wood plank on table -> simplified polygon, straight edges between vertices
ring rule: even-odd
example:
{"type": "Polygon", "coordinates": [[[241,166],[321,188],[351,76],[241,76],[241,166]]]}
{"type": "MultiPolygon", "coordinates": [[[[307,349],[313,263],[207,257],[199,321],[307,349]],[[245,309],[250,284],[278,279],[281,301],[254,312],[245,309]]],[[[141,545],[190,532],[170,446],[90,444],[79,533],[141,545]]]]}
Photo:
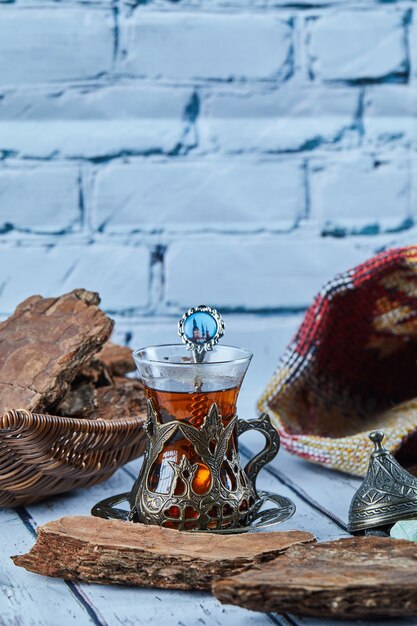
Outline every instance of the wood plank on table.
{"type": "Polygon", "coordinates": [[[349,621],[341,620],[334,621],[321,618],[297,617],[298,626],[332,626],[333,623],[336,626],[417,626],[417,618],[402,618],[386,620],[376,620],[372,621],[362,620],[349,621]]]}
{"type": "MultiPolygon", "coordinates": [[[[280,530],[284,531],[293,530],[300,530],[310,532],[315,535],[318,540],[330,539],[335,539],[344,536],[349,536],[343,531],[331,520],[319,513],[312,507],[301,499],[290,489],[285,485],[279,482],[274,475],[272,475],[264,469],[260,473],[257,480],[257,487],[262,490],[270,491],[291,499],[296,506],[296,512],[293,517],[281,524],[265,530],[280,530]]],[[[138,474],[141,463],[141,461],[137,460],[129,463],[123,469],[130,477],[132,485],[138,474]]],[[[241,452],[242,464],[244,465],[251,457],[241,452]]]]}
{"type": "Polygon", "coordinates": [[[56,579],[43,579],[22,570],[14,565],[10,558],[12,554],[26,552],[33,545],[33,536],[23,523],[14,510],[5,509],[0,511],[0,626],[7,626],[15,625],[30,626],[67,626],[68,624],[91,625],[94,621],[83,606],[74,597],[64,581],[56,579]]]}
{"type": "MultiPolygon", "coordinates": [[[[187,626],[200,623],[208,625],[240,626],[253,625],[262,626],[273,623],[282,625],[310,623],[291,616],[279,616],[250,612],[236,607],[222,606],[208,594],[142,589],[122,588],[106,586],[77,584],[79,591],[99,616],[99,624],[159,624],[164,620],[169,623],[187,626]]],[[[258,482],[259,488],[274,491],[290,497],[297,506],[297,515],[280,527],[284,529],[297,528],[311,531],[320,539],[336,538],[345,534],[335,522],[315,506],[316,502],[323,503],[323,494],[320,485],[322,478],[320,472],[314,478],[315,485],[310,485],[312,474],[304,468],[293,468],[291,463],[294,459],[281,451],[272,467],[279,471],[262,470],[258,482]],[[309,497],[300,497],[301,482],[309,497]],[[310,504],[309,499],[314,496],[316,501],[310,504]],[[290,466],[291,477],[287,474],[290,466]]],[[[27,508],[29,522],[34,526],[64,515],[89,514],[92,505],[98,500],[118,492],[130,490],[139,470],[140,459],[118,472],[104,484],[73,492],[27,508]]],[[[324,490],[328,495],[335,494],[338,480],[331,478],[324,490]]],[[[245,446],[255,449],[259,447],[245,438],[245,446]]],[[[326,495],[325,505],[329,507],[332,503],[326,495]]]]}
{"type": "MultiPolygon", "coordinates": [[[[293,529],[306,530],[313,533],[319,540],[334,539],[348,535],[345,529],[322,511],[309,497],[301,497],[302,491],[293,487],[297,486],[283,474],[278,477],[277,472],[267,471],[267,467],[260,472],[257,482],[258,488],[275,492],[292,499],[298,509],[292,518],[275,529],[289,530],[293,529]]],[[[239,445],[242,456],[242,462],[246,462],[263,447],[264,441],[262,435],[256,436],[253,432],[249,432],[239,439],[239,445]]],[[[249,392],[244,400],[239,402],[239,415],[256,417],[256,409],[251,407],[250,399],[257,397],[249,392]]],[[[299,622],[297,616],[268,614],[270,620],[278,624],[297,626],[299,622]]],[[[132,481],[136,479],[142,460],[135,460],[124,467],[122,471],[130,474],[132,481]]],[[[279,463],[283,455],[282,449],[273,463],[279,463]]]]}
{"type": "MultiPolygon", "coordinates": [[[[99,617],[99,624],[108,625],[140,626],[165,624],[183,626],[192,626],[197,623],[206,626],[269,626],[273,623],[284,624],[279,617],[273,619],[265,614],[252,612],[242,608],[221,605],[210,593],[169,591],[166,590],[77,583],[77,587],[99,617]]],[[[105,483],[83,490],[74,491],[61,497],[54,497],[47,501],[29,506],[25,509],[33,527],[63,516],[80,514],[88,515],[92,506],[99,500],[113,494],[129,490],[133,483],[132,476],[121,468],[105,483]]]]}
{"type": "MultiPolygon", "coordinates": [[[[313,533],[319,540],[330,539],[336,539],[342,536],[348,536],[348,534],[340,529],[332,520],[323,515],[311,506],[285,485],[278,481],[276,477],[268,472],[264,469],[260,473],[257,480],[257,485],[259,489],[275,492],[290,498],[295,504],[297,508],[295,515],[287,521],[280,525],[266,530],[306,530],[313,533]]],[[[282,626],[298,626],[298,618],[287,615],[283,615],[267,614],[271,621],[282,626]]],[[[125,472],[130,476],[132,483],[136,479],[142,460],[135,460],[126,465],[121,471],[125,472]]],[[[242,454],[242,463],[246,463],[250,458],[246,454],[242,454]]]]}
{"type": "MultiPolygon", "coordinates": [[[[328,625],[347,626],[347,623],[290,616],[267,615],[221,605],[208,594],[79,584],[78,590],[100,617],[96,624],[136,625],[163,624],[186,626],[220,624],[226,626],[262,626],[273,623],[283,626],[319,626],[328,625]]],[[[258,487],[287,495],[296,503],[297,513],[281,529],[297,528],[310,530],[321,540],[343,536],[344,532],[331,516],[346,521],[350,500],[360,480],[315,466],[281,451],[269,470],[263,470],[259,476],[258,487]]],[[[0,625],[19,624],[65,626],[70,620],[80,625],[94,623],[84,607],[77,603],[63,581],[34,575],[14,566],[8,559],[9,554],[27,552],[34,540],[13,511],[0,511],[0,520],[6,519],[3,514],[10,515],[12,534],[0,533],[0,546],[3,556],[0,569],[0,581],[6,576],[6,583],[12,582],[13,593],[22,597],[24,606],[28,606],[27,613],[19,620],[10,621],[11,613],[4,613],[0,606],[0,625]],[[50,599],[51,590],[58,600],[50,599]],[[7,561],[8,568],[2,565],[7,561]]],[[[140,465],[135,460],[124,470],[119,470],[109,481],[86,490],[75,491],[28,508],[28,522],[32,527],[63,515],[88,514],[93,504],[100,499],[121,491],[129,490],[140,465]]],[[[251,399],[239,403],[239,414],[250,419],[258,415],[254,406],[264,385],[264,380],[259,386],[245,389],[243,398],[251,399]]],[[[417,626],[417,620],[378,622],[382,626],[417,626]]],[[[244,438],[244,448],[256,450],[260,447],[256,439],[244,438]]],[[[360,625],[367,626],[368,622],[355,622],[360,625]]],[[[13,606],[14,598],[5,606],[13,606]]]]}
{"type": "Polygon", "coordinates": [[[353,476],[314,464],[293,455],[283,449],[280,461],[273,462],[271,469],[281,471],[298,488],[303,488],[311,499],[318,503],[328,513],[332,513],[347,525],[350,503],[355,493],[362,482],[361,478],[353,476]]]}
{"type": "MultiPolygon", "coordinates": [[[[266,473],[271,479],[276,481],[276,488],[281,493],[284,486],[288,488],[294,503],[299,496],[305,504],[309,504],[323,519],[327,519],[331,524],[330,529],[338,528],[334,536],[325,532],[325,536],[318,536],[319,540],[327,540],[349,535],[346,530],[349,507],[352,498],[363,479],[329,469],[306,461],[281,449],[278,455],[270,464],[261,471],[260,477],[266,473]]],[[[350,626],[352,622],[302,617],[291,615],[285,615],[290,623],[299,626],[350,626]]],[[[241,442],[240,446],[244,456],[259,450],[263,444],[263,438],[250,431],[241,442]]],[[[378,626],[417,626],[417,615],[416,618],[389,620],[378,620],[378,626]]],[[[249,394],[243,404],[242,415],[252,415],[256,414],[249,400],[249,394]]],[[[358,626],[375,626],[375,622],[362,620],[353,622],[358,626]]]]}
{"type": "MultiPolygon", "coordinates": [[[[289,453],[282,446],[277,456],[263,471],[275,477],[278,482],[285,485],[318,512],[334,521],[340,528],[342,537],[346,530],[346,526],[350,501],[361,482],[360,478],[347,475],[309,462],[289,453]]],[[[256,401],[260,394],[259,388],[246,390],[239,399],[238,408],[240,415],[245,416],[250,415],[255,417],[258,413],[255,407],[256,401]]],[[[244,436],[239,438],[239,446],[248,454],[258,451],[263,445],[263,437],[254,431],[249,431],[244,436]]]]}

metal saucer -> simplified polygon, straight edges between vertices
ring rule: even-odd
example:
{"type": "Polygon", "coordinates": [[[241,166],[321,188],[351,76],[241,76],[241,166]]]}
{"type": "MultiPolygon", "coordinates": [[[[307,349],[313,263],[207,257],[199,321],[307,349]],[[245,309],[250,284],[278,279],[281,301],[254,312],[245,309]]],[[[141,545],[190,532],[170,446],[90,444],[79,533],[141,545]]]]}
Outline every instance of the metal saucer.
{"type": "MultiPolygon", "coordinates": [[[[259,491],[251,521],[248,525],[232,528],[182,531],[180,532],[200,532],[222,534],[235,534],[248,532],[263,529],[287,521],[295,512],[296,508],[293,502],[287,498],[271,492],[263,491],[259,491]],[[265,510],[261,510],[267,502],[271,502],[273,506],[265,510]]],[[[114,519],[126,521],[130,521],[130,492],[126,492],[101,500],[92,508],[91,513],[94,516],[106,519],[114,519]],[[127,503],[129,509],[116,507],[123,503],[127,503]]]]}

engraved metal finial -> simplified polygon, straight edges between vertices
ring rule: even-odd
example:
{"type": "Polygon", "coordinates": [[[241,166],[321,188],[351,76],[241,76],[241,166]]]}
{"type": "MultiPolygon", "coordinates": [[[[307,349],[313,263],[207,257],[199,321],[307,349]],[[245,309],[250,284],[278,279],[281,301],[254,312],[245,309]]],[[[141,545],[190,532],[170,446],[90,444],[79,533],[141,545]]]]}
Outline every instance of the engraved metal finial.
{"type": "Polygon", "coordinates": [[[371,455],[368,470],[363,482],[355,494],[350,505],[348,528],[349,532],[354,532],[391,525],[398,521],[417,517],[417,479],[404,469],[383,445],[384,432],[379,429],[368,434],[375,447],[371,455]]]}
{"type": "Polygon", "coordinates": [[[387,451],[383,445],[382,444],[385,434],[382,430],[377,430],[369,433],[368,438],[373,442],[375,447],[374,452],[375,453],[387,451]]]}

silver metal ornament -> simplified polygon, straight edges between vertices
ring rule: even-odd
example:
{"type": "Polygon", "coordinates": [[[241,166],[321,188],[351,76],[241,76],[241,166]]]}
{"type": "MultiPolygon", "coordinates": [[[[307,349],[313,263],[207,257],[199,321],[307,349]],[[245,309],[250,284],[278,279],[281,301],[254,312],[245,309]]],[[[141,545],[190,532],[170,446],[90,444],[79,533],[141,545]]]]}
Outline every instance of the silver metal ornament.
{"type": "Polygon", "coordinates": [[[382,430],[370,432],[369,437],[375,447],[372,453],[367,473],[363,482],[354,496],[350,505],[348,531],[352,533],[369,529],[387,526],[404,519],[417,518],[417,479],[400,466],[389,451],[382,444],[384,434],[382,430]]]}
{"type": "Polygon", "coordinates": [[[236,415],[224,426],[216,404],[212,404],[200,427],[177,420],[162,424],[151,400],[148,400],[148,420],[146,426],[148,444],[141,474],[138,480],[136,493],[132,496],[132,517],[145,524],[156,524],[181,530],[200,530],[234,528],[247,525],[256,510],[258,498],[255,483],[257,475],[261,468],[277,455],[279,448],[279,436],[266,415],[258,420],[246,421],[238,420],[236,415]],[[178,461],[170,460],[168,476],[162,480],[157,491],[150,486],[150,474],[166,443],[176,437],[193,445],[199,462],[192,463],[183,455],[178,461]],[[250,428],[258,430],[263,433],[267,441],[266,448],[242,469],[234,438],[236,427],[239,434],[250,428]],[[195,476],[201,466],[207,468],[210,479],[204,493],[196,492],[194,485],[195,476]]]}
{"type": "Polygon", "coordinates": [[[182,317],[178,324],[178,333],[188,349],[193,351],[196,362],[202,362],[206,353],[212,349],[224,334],[225,326],[224,321],[217,310],[206,305],[199,306],[190,308],[182,317]]]}

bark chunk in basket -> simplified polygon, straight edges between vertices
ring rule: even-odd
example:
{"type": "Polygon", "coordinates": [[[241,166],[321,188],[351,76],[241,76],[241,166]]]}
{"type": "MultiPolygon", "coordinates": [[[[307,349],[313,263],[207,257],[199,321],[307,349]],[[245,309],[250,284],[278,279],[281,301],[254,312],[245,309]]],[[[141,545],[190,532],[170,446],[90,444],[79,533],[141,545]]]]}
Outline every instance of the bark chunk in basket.
{"type": "Polygon", "coordinates": [[[96,387],[112,384],[113,382],[113,378],[109,370],[103,362],[96,358],[94,358],[83,366],[78,373],[76,378],[74,381],[74,386],[83,382],[90,382],[96,387]]]}
{"type": "Polygon", "coordinates": [[[82,381],[75,386],[73,385],[67,395],[54,412],[54,414],[69,417],[89,417],[97,408],[97,392],[92,382],[86,381],[82,381]]]}
{"type": "Polygon", "coordinates": [[[131,349],[126,346],[121,346],[108,341],[97,355],[97,357],[107,368],[113,376],[121,376],[124,374],[134,371],[136,367],[133,358],[131,349]]]}
{"type": "Polygon", "coordinates": [[[96,387],[89,381],[83,381],[71,389],[64,400],[60,403],[56,410],[56,414],[64,416],[94,419],[98,418],[107,419],[140,416],[146,415],[146,396],[143,385],[139,380],[116,376],[111,384],[104,386],[96,387]]]}
{"type": "Polygon", "coordinates": [[[0,324],[0,414],[11,408],[21,408],[36,412],[44,411],[65,395],[72,381],[80,369],[102,346],[109,337],[114,323],[98,306],[100,301],[98,294],[80,289],[56,298],[30,297],[18,306],[12,316],[0,324]]]}
{"type": "Polygon", "coordinates": [[[124,377],[115,377],[113,385],[101,387],[96,390],[98,407],[96,412],[92,413],[89,417],[95,417],[107,419],[138,416],[146,414],[146,397],[143,384],[138,379],[131,379],[124,377]]]}
{"type": "Polygon", "coordinates": [[[213,593],[221,602],[240,606],[254,610],[267,612],[290,613],[298,615],[352,620],[384,618],[417,615],[417,543],[381,537],[357,537],[318,544],[291,547],[286,553],[269,563],[261,564],[258,569],[216,581],[213,586],[213,593]]]}
{"type": "Polygon", "coordinates": [[[110,583],[179,589],[209,589],[212,581],[222,576],[242,572],[282,553],[292,545],[314,541],[314,536],[306,532],[296,531],[256,533],[241,535],[211,535],[203,533],[190,533],[149,525],[90,517],[74,516],[56,520],[39,527],[37,542],[28,554],[12,557],[15,564],[37,573],[45,575],[105,584],[110,583]]]}

